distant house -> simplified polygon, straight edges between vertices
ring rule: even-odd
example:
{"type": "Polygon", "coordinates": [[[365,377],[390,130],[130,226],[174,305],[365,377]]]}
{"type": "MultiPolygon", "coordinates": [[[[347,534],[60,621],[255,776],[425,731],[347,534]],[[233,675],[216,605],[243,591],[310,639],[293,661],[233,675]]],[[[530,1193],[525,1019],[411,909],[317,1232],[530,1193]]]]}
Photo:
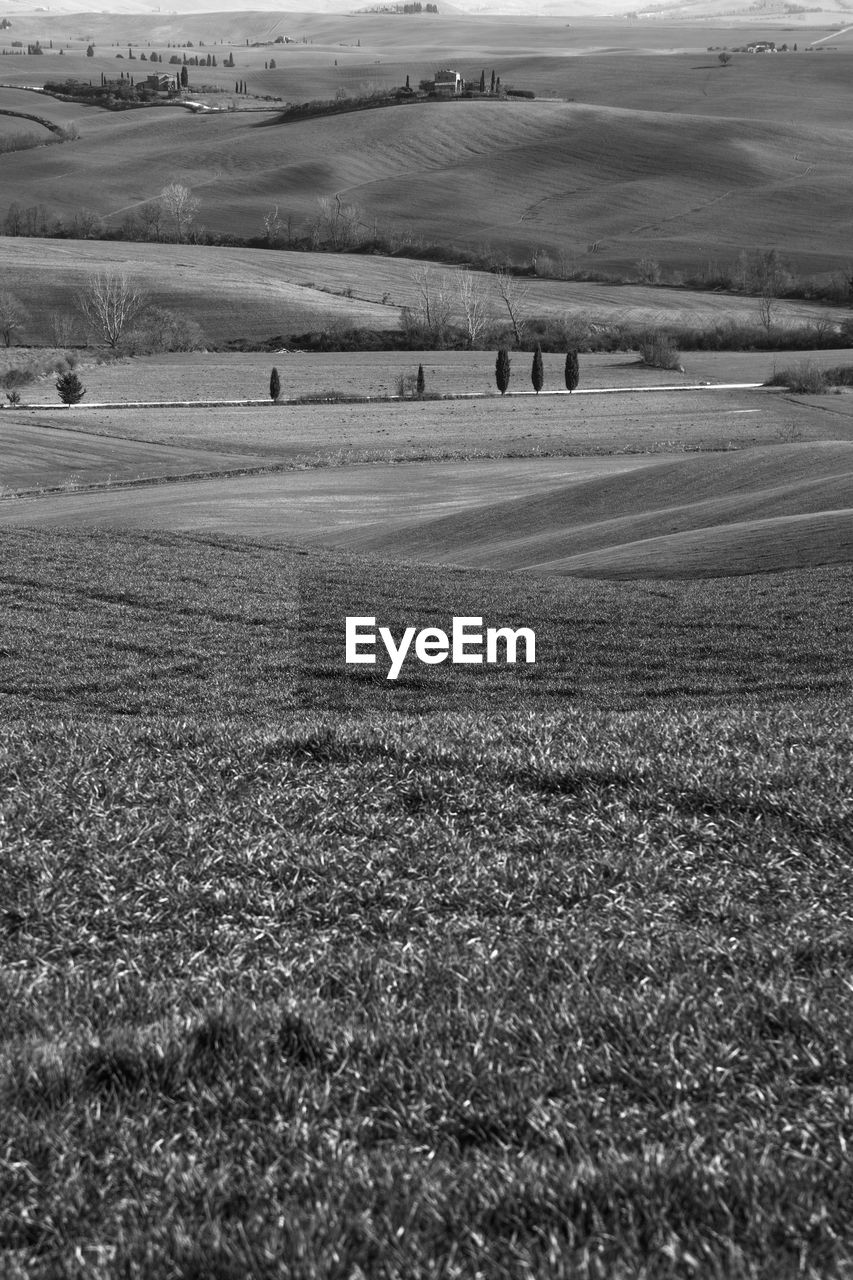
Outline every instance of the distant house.
{"type": "Polygon", "coordinates": [[[746,47],[746,52],[755,54],[769,52],[776,52],[775,42],[771,41],[761,41],[749,43],[746,47]]]}
{"type": "Polygon", "coordinates": [[[174,76],[163,73],[154,73],[148,75],[146,79],[146,89],[156,92],[169,92],[174,85],[174,76]]]}
{"type": "Polygon", "coordinates": [[[434,83],[434,92],[451,96],[455,96],[462,93],[464,86],[463,78],[458,71],[447,69],[441,69],[436,72],[434,83]]]}

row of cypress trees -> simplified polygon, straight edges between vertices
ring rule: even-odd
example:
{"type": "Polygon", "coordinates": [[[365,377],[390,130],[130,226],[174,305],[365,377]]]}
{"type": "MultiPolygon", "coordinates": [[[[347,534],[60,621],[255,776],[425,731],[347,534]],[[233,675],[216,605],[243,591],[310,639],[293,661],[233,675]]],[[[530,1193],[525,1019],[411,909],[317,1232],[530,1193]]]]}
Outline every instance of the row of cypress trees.
{"type": "MultiPolygon", "coordinates": [[[[496,382],[498,389],[502,395],[506,393],[510,379],[510,358],[508,349],[502,348],[498,351],[495,370],[496,382]]],[[[566,356],[564,376],[566,387],[570,393],[575,390],[579,382],[579,364],[577,351],[569,351],[566,356]]],[[[537,396],[544,384],[544,371],[541,347],[538,343],[533,356],[531,375],[531,381],[537,396]]],[[[277,368],[273,368],[270,379],[269,393],[272,400],[278,401],[281,391],[280,377],[277,368]]],[[[425,380],[423,366],[419,364],[417,378],[417,395],[423,395],[425,390],[425,380]]]]}
{"type": "MultiPolygon", "coordinates": [[[[508,349],[502,348],[498,351],[495,370],[496,383],[501,395],[505,394],[510,380],[510,358],[508,349]]],[[[577,351],[569,351],[566,356],[564,376],[566,388],[570,393],[575,390],[579,382],[579,364],[577,351]]],[[[531,379],[534,390],[538,396],[544,384],[544,371],[541,347],[538,342],[534,352],[531,373],[531,379]]]]}

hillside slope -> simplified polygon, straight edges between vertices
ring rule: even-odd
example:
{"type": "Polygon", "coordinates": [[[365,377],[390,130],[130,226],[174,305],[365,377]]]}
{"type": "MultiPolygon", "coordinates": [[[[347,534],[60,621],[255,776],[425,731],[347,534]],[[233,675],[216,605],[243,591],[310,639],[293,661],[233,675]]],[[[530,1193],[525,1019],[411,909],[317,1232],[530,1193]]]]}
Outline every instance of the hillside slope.
{"type": "MultiPolygon", "coordinates": [[[[149,293],[154,301],[197,322],[209,342],[223,342],[242,336],[261,340],[280,334],[286,343],[291,336],[336,325],[397,329],[401,307],[417,305],[418,295],[416,276],[425,264],[414,259],[367,254],[337,254],[155,243],[0,237],[0,265],[5,287],[26,298],[31,319],[23,337],[44,343],[53,312],[73,309],[78,291],[96,271],[119,271],[149,293]]],[[[754,324],[759,316],[755,297],[666,288],[529,279],[520,281],[526,315],[564,318],[576,314],[595,320],[637,325],[683,323],[709,327],[732,319],[754,324]]],[[[774,304],[773,323],[783,326],[847,319],[849,310],[797,299],[774,304]]],[[[488,314],[506,320],[506,313],[489,272],[479,276],[488,314]]],[[[450,268],[446,274],[454,314],[461,320],[457,289],[450,268]]],[[[491,368],[486,382],[493,387],[491,368]]],[[[445,269],[436,268],[438,281],[445,269]]],[[[761,367],[769,372],[769,358],[761,367]]]]}
{"type": "Polygon", "coordinates": [[[587,573],[597,576],[702,576],[847,562],[853,559],[853,444],[829,442],[772,446],[649,466],[625,474],[584,479],[550,487],[518,500],[482,505],[473,510],[377,534],[369,529],[348,532],[348,547],[432,562],[449,562],[489,568],[557,573],[587,573]]]}
{"type": "Polygon", "coordinates": [[[496,246],[523,259],[539,247],[578,264],[633,263],[640,255],[697,267],[712,252],[732,257],[744,246],[768,247],[768,226],[773,228],[773,246],[816,270],[843,266],[849,255],[847,185],[837,159],[849,151],[851,131],[843,124],[817,126],[799,112],[769,121],[553,102],[469,102],[402,105],[294,123],[276,123],[273,115],[234,112],[211,117],[193,116],[177,108],[107,114],[86,124],[73,146],[12,155],[4,160],[5,187],[22,204],[39,204],[66,216],[85,204],[117,225],[174,179],[187,184],[201,203],[198,219],[211,229],[243,236],[262,234],[262,215],[274,206],[302,233],[317,216],[319,198],[337,195],[359,207],[364,227],[404,232],[432,241],[496,246]],[[814,236],[814,207],[821,207],[821,238],[814,236]]]}

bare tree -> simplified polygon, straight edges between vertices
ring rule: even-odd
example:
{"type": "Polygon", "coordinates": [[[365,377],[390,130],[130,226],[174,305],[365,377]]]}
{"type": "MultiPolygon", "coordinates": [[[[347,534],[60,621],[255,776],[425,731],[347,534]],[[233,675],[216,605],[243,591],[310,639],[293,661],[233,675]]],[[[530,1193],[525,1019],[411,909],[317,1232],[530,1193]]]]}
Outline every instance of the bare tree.
{"type": "Polygon", "coordinates": [[[163,188],[160,194],[159,199],[164,212],[173,219],[175,228],[175,235],[178,242],[183,242],[199,207],[199,201],[193,197],[189,188],[179,182],[174,182],[163,188]]]}
{"type": "Polygon", "coordinates": [[[319,243],[325,240],[336,250],[345,249],[359,243],[362,238],[363,213],[359,206],[345,203],[337,195],[332,198],[323,197],[318,200],[318,213],[313,238],[319,243]]]}
{"type": "Polygon", "coordinates": [[[103,230],[103,222],[99,215],[89,208],[79,208],[73,216],[72,229],[75,238],[98,238],[103,230]]]}
{"type": "Polygon", "coordinates": [[[467,267],[461,267],[455,274],[455,284],[469,346],[472,350],[487,324],[486,297],[481,276],[475,274],[467,267]]]}
{"type": "Polygon", "coordinates": [[[433,341],[439,342],[443,339],[450,324],[452,309],[452,291],[450,287],[448,273],[438,272],[428,263],[415,268],[412,273],[412,278],[416,292],[416,303],[411,313],[415,321],[433,341]]]}
{"type": "Polygon", "coordinates": [[[124,331],[121,341],[122,351],[132,355],[152,354],[158,352],[199,350],[204,344],[204,335],[195,321],[165,307],[148,304],[138,313],[131,326],[124,331]]]}
{"type": "Polygon", "coordinates": [[[529,295],[529,287],[521,283],[518,277],[513,275],[504,267],[494,270],[495,283],[498,294],[506,309],[510,320],[515,341],[518,346],[523,345],[524,337],[525,321],[523,317],[523,311],[529,295]]]}
{"type": "Polygon", "coordinates": [[[661,265],[657,260],[644,257],[635,262],[635,266],[641,283],[651,285],[655,285],[660,283],[662,275],[662,270],[661,265]]]}
{"type": "Polygon", "coordinates": [[[55,311],[50,314],[49,329],[52,344],[59,348],[64,348],[73,344],[77,331],[77,318],[73,313],[55,311]]]}
{"type": "Polygon", "coordinates": [[[759,319],[766,332],[769,334],[772,328],[774,315],[775,300],[775,296],[769,293],[764,293],[760,298],[758,303],[759,319]]]}
{"type": "Polygon", "coordinates": [[[775,249],[755,253],[754,268],[756,284],[762,294],[778,297],[784,295],[794,282],[791,271],[786,263],[775,249]]]}
{"type": "Polygon", "coordinates": [[[10,347],[15,334],[26,322],[28,318],[28,313],[24,305],[14,293],[5,290],[0,292],[0,335],[6,348],[10,347]]]}
{"type": "Polygon", "coordinates": [[[162,223],[164,211],[163,204],[157,199],[145,202],[138,208],[139,216],[142,223],[147,241],[159,241],[162,233],[162,223]]]}
{"type": "Polygon", "coordinates": [[[833,340],[838,331],[838,326],[831,316],[823,315],[815,315],[810,322],[810,327],[814,337],[816,345],[823,347],[837,345],[833,340]]]}
{"type": "Polygon", "coordinates": [[[777,298],[785,294],[793,282],[791,271],[775,249],[767,250],[740,251],[734,274],[736,286],[746,292],[773,298],[777,298]]]}
{"type": "Polygon", "coordinates": [[[282,235],[282,223],[279,214],[279,206],[275,205],[273,209],[264,214],[263,219],[264,235],[267,243],[271,248],[279,243],[282,235]]]}
{"type": "Polygon", "coordinates": [[[23,223],[23,216],[20,207],[15,200],[9,206],[4,224],[4,233],[9,236],[20,236],[23,223]]]}
{"type": "Polygon", "coordinates": [[[87,325],[93,330],[113,349],[117,347],[124,332],[145,306],[147,301],[146,296],[122,274],[110,271],[94,275],[77,297],[78,307],[87,325]]]}

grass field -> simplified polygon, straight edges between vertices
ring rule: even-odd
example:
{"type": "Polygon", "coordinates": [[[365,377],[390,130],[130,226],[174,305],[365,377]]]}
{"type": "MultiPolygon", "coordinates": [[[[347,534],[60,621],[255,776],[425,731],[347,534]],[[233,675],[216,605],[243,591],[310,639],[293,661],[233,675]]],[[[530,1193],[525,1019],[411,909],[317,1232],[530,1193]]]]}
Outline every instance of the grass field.
{"type": "Polygon", "coordinates": [[[165,718],[175,723],[241,718],[278,728],[290,714],[463,711],[497,714],[503,709],[531,715],[582,704],[592,711],[751,705],[757,710],[792,700],[847,699],[850,683],[849,566],[699,581],[627,582],[549,579],[401,563],[317,547],[283,546],[217,533],[178,535],[165,531],[4,528],[4,602],[7,672],[1,692],[4,720],[60,720],[107,715],[165,718]],[[342,661],[344,617],[373,613],[398,635],[405,625],[440,625],[454,615],[483,615],[485,625],[532,625],[542,651],[533,667],[409,666],[395,683],[386,679],[387,666],[347,668],[342,661]]]}
{"type": "MultiPolygon", "coordinates": [[[[490,246],[525,262],[535,247],[592,267],[626,269],[643,256],[680,268],[696,268],[709,252],[735,257],[741,246],[767,247],[768,226],[774,246],[809,273],[846,269],[846,189],[837,158],[850,146],[843,113],[851,52],[740,59],[726,69],[706,54],[512,58],[497,69],[504,79],[552,88],[563,101],[416,104],[280,125],[271,116],[236,112],[202,118],[176,108],[101,114],[100,121],[87,120],[75,145],[73,166],[58,150],[38,159],[19,152],[4,165],[20,204],[43,204],[67,217],[84,205],[117,224],[174,179],[189,185],[201,203],[199,220],[214,231],[260,235],[263,215],[276,204],[303,234],[317,212],[317,197],[337,195],[361,207],[365,228],[402,232],[429,242],[490,246]],[[812,235],[815,200],[823,210],[820,243],[812,235]],[[454,208],[460,221],[449,234],[445,211],[454,208]]],[[[435,73],[431,64],[394,67],[394,81],[435,73]]],[[[322,60],[334,71],[331,47],[322,60]]]]}
{"type": "Polygon", "coordinates": [[[766,711],[576,711],[568,715],[441,716],[426,724],[388,716],[374,723],[298,721],[286,730],[181,725],[18,729],[6,738],[17,833],[6,854],[14,888],[6,897],[8,1009],[0,1067],[5,1117],[6,1274],[12,1277],[158,1275],[342,1276],[611,1275],[843,1276],[849,1248],[848,992],[850,871],[839,769],[849,762],[849,724],[838,704],[766,711]]]}
{"type": "MultiPolygon", "coordinates": [[[[397,330],[402,307],[417,305],[416,272],[424,266],[413,259],[354,254],[310,253],[167,244],[64,240],[0,236],[0,265],[9,288],[28,299],[30,318],[22,336],[44,343],[54,311],[73,311],[78,291],[99,271],[121,272],[156,302],[196,322],[209,342],[217,344],[243,337],[257,341],[280,335],[282,346],[292,345],[293,337],[315,330],[354,326],[397,330]]],[[[629,325],[684,324],[710,327],[730,321],[759,324],[759,300],[752,297],[691,290],[533,279],[523,282],[525,317],[579,318],[629,325]]],[[[849,318],[848,308],[781,298],[773,304],[772,321],[782,327],[836,324],[849,318]]],[[[476,273],[490,316],[507,319],[490,272],[476,273]]],[[[445,279],[453,290],[453,269],[436,268],[436,281],[445,279]]]]}
{"type": "Polygon", "coordinates": [[[778,396],[749,401],[742,393],[715,393],[713,401],[699,396],[578,397],[569,404],[566,396],[534,400],[531,394],[498,401],[408,402],[402,410],[393,404],[235,407],[202,409],[84,410],[39,413],[5,411],[0,419],[0,438],[4,451],[0,479],[4,492],[172,475],[268,465],[296,468],[366,463],[389,464],[415,460],[592,457],[626,454],[638,456],[752,447],[788,441],[853,438],[853,411],[828,413],[778,396]]]}
{"type": "MultiPolygon", "coordinates": [[[[704,577],[850,562],[853,558],[853,443],[831,442],[779,444],[673,460],[669,455],[578,456],[361,465],[175,481],[171,484],[6,500],[0,507],[0,525],[159,530],[215,535],[235,533],[277,543],[316,541],[401,558],[539,573],[584,573],[601,577],[704,577]]],[[[178,454],[170,474],[201,470],[206,455],[212,470],[235,470],[241,459],[200,452],[186,460],[178,454]]],[[[167,448],[148,464],[169,475],[167,448]]],[[[129,449],[126,467],[136,467],[138,445],[129,449]]],[[[260,457],[245,456],[244,465],[261,465],[260,457]]]]}
{"type": "MultiPolygon", "coordinates": [[[[400,376],[413,375],[423,364],[428,393],[442,396],[495,395],[495,351],[303,352],[293,348],[274,352],[177,352],[105,361],[97,351],[75,350],[87,397],[74,414],[75,422],[89,403],[117,404],[139,402],[256,399],[266,397],[272,366],[279,368],[282,399],[328,395],[360,397],[396,397],[400,376]]],[[[646,367],[637,352],[583,353],[580,358],[579,403],[585,391],[615,388],[621,391],[654,387],[765,383],[780,369],[810,362],[822,370],[853,363],[850,347],[810,351],[770,352],[689,351],[680,354],[684,372],[646,367]]],[[[28,406],[58,404],[52,372],[21,388],[22,399],[28,406]]],[[[43,359],[46,364],[63,353],[13,348],[0,352],[0,373],[43,359]]],[[[531,353],[513,352],[508,396],[530,392],[531,353]]],[[[544,392],[563,390],[565,356],[544,352],[544,392]]],[[[686,419],[693,403],[686,394],[677,402],[686,419]]],[[[822,403],[834,409],[846,409],[847,399],[822,403]]],[[[774,401],[776,413],[784,414],[788,402],[774,401]]]]}
{"type": "Polygon", "coordinates": [[[695,584],[542,583],[277,550],[229,539],[4,531],[4,802],[8,823],[3,985],[8,1009],[0,1065],[7,1154],[2,1166],[4,1266],[11,1277],[280,1274],[282,1264],[307,1275],[537,1275],[694,1274],[696,1263],[726,1276],[841,1275],[849,1241],[845,1183],[849,862],[849,568],[695,584]],[[393,628],[470,611],[538,627],[543,662],[529,670],[422,668],[392,688],[381,672],[341,673],[342,616],[371,608],[393,628]]]}
{"type": "MultiPolygon", "coordinates": [[[[51,372],[20,388],[28,407],[0,411],[0,1115],[0,1274],[10,1280],[750,1280],[851,1280],[852,711],[853,399],[689,383],[764,383],[774,354],[685,353],[683,374],[640,368],[634,353],[581,357],[581,394],[531,395],[529,354],[513,353],[512,396],[495,395],[493,352],[190,354],[103,362],[77,351],[85,402],[60,409],[51,372]],[[394,636],[466,617],[536,632],[536,663],[452,664],[346,665],[345,618],[371,616],[394,636]],[[423,362],[431,401],[380,402],[423,362]],[[272,365],[281,371],[282,404],[202,406],[197,400],[266,399],[272,365]],[[288,403],[327,390],[354,402],[288,403]],[[131,408],[133,400],[187,401],[183,406],[131,408]]],[[[675,266],[775,246],[804,270],[849,272],[849,59],[843,12],[717,14],[707,21],[495,18],[322,13],[70,14],[71,0],[34,13],[8,0],[14,39],[55,41],[43,58],[0,57],[0,104],[38,97],[19,88],[37,75],[147,68],[115,53],[148,40],[228,51],[253,92],[312,98],[432,73],[443,62],[576,100],[391,109],[285,127],[249,111],[207,121],[179,111],[74,112],[79,141],[2,158],[4,199],[121,217],[174,178],[192,185],[207,225],[251,236],[273,202],[301,217],[335,191],[421,236],[620,266],[648,254],[675,266]],[[719,64],[706,47],[770,35],[802,52],[719,64]],[[246,47],[284,33],[310,43],[246,47]]],[[[38,342],[90,271],[114,264],[222,342],[358,323],[390,328],[413,297],[411,260],[16,237],[0,240],[1,284],[25,298],[38,342]]],[[[757,315],[756,298],[529,281],[537,315],[595,314],[649,323],[757,315]]],[[[842,320],[850,311],[778,302],[779,317],[842,320]]],[[[48,368],[54,353],[11,347],[0,364],[48,368]]],[[[563,356],[545,356],[545,391],[563,387],[563,356]]],[[[848,362],[843,350],[808,353],[821,368],[848,362]]]]}
{"type": "Polygon", "coordinates": [[[196,450],[175,446],[159,446],[139,441],[114,438],[106,445],[103,436],[80,432],[72,432],[45,425],[34,428],[28,423],[8,425],[5,416],[0,428],[4,459],[0,465],[0,493],[5,495],[34,488],[77,487],[101,483],[114,483],[157,478],[179,474],[208,473],[246,467],[246,455],[224,453],[214,450],[196,450]]]}
{"type": "Polygon", "coordinates": [[[52,135],[40,124],[14,116],[0,115],[0,148],[7,146],[12,139],[26,139],[35,143],[48,143],[53,141],[52,135]]]}
{"type": "MultiPolygon", "coordinates": [[[[72,124],[88,128],[105,124],[105,114],[101,109],[80,103],[70,102],[48,95],[4,84],[0,88],[0,108],[10,111],[39,116],[59,126],[66,127],[72,124]]],[[[0,62],[0,76],[6,68],[0,62]]]]}
{"type": "MultiPolygon", "coordinates": [[[[277,542],[316,539],[396,557],[546,573],[593,573],[603,576],[705,576],[847,562],[851,556],[853,421],[849,395],[802,398],[762,389],[629,390],[661,374],[611,355],[586,359],[583,369],[592,383],[622,385],[623,393],[534,397],[531,390],[507,398],[486,392],[485,353],[438,353],[435,369],[421,352],[431,386],[443,384],[464,398],[452,400],[256,405],[4,410],[0,426],[5,458],[0,474],[6,497],[42,489],[62,492],[3,503],[0,522],[12,525],[98,527],[239,534],[277,542]],[[168,485],[115,486],[145,479],[171,479],[168,485]]],[[[283,356],[285,391],[295,397],[327,369],[355,394],[383,394],[395,372],[415,367],[408,352],[388,364],[355,356],[283,356]]],[[[103,365],[102,396],[123,379],[130,395],[196,390],[208,384],[215,357],[180,356],[103,365]]],[[[222,385],[269,379],[260,357],[232,356],[216,369],[222,385]]],[[[547,378],[559,381],[562,359],[547,360],[547,378]]],[[[724,368],[724,356],[706,357],[705,373],[724,368]]],[[[756,369],[758,356],[742,358],[741,370],[756,369]]]]}
{"type": "Polygon", "coordinates": [[[559,485],[555,468],[548,490],[494,503],[483,499],[475,507],[430,519],[411,517],[408,528],[347,530],[348,546],[418,559],[555,573],[587,572],[595,576],[645,576],[662,577],[707,575],[794,567],[803,563],[848,562],[853,556],[853,443],[794,444],[658,463],[618,475],[605,475],[559,485]]]}
{"type": "MultiPolygon", "coordinates": [[[[853,401],[847,391],[831,396],[796,396],[756,386],[768,378],[780,360],[767,353],[688,353],[684,375],[645,368],[630,354],[582,356],[580,390],[570,397],[564,390],[563,357],[544,355],[545,393],[535,398],[529,379],[530,354],[513,355],[510,394],[500,398],[494,386],[493,352],[280,354],[178,354],[94,364],[84,355],[78,366],[87,397],[71,411],[59,406],[52,372],[21,389],[25,408],[0,413],[0,484],[6,492],[159,476],[267,466],[306,467],[474,459],[664,455],[853,439],[853,401]],[[397,380],[416,371],[423,364],[428,394],[461,398],[395,401],[397,380]],[[265,399],[273,361],[280,372],[283,400],[278,406],[265,399]],[[253,404],[199,405],[192,401],[234,396],[261,401],[253,404]],[[757,384],[753,389],[714,385],[731,381],[757,384]],[[657,392],[662,378],[679,390],[657,392]],[[290,403],[311,396],[317,403],[290,403]]],[[[4,357],[10,366],[24,365],[37,356],[50,366],[50,353],[11,351],[4,357]]],[[[807,353],[818,367],[845,363],[847,351],[807,353]]]]}

